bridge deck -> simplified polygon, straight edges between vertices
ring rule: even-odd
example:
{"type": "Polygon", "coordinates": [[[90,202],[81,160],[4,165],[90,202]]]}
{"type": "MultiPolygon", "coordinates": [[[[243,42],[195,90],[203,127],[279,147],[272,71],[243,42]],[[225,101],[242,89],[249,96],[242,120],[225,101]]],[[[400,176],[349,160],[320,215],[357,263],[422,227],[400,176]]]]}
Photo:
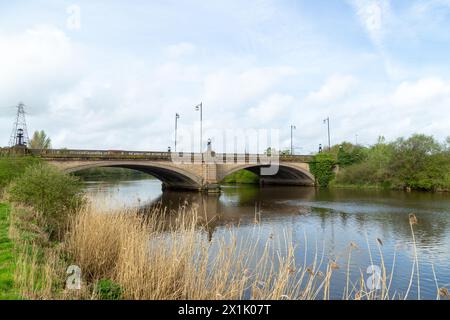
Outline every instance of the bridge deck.
{"type": "MultiPolygon", "coordinates": [[[[84,150],[62,149],[51,149],[49,150],[28,150],[32,154],[47,159],[55,159],[65,160],[63,159],[78,160],[143,160],[166,161],[171,161],[175,158],[180,157],[194,161],[202,158],[202,154],[198,153],[185,153],[181,152],[177,153],[148,151],[134,151],[112,150],[84,150]]],[[[224,162],[234,162],[239,161],[248,162],[251,160],[267,160],[270,156],[263,154],[233,154],[213,153],[213,157],[224,162]]],[[[280,155],[278,160],[285,162],[312,162],[312,156],[304,155],[280,155]]]]}

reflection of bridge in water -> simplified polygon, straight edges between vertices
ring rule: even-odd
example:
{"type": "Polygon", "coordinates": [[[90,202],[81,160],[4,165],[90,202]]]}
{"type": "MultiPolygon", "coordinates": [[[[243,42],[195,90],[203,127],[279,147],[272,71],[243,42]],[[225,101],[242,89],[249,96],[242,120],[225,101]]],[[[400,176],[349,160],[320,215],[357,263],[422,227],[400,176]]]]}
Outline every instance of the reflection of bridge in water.
{"type": "Polygon", "coordinates": [[[417,232],[417,242],[421,245],[438,249],[443,246],[437,244],[448,243],[447,237],[450,227],[448,217],[441,212],[448,212],[449,201],[445,194],[414,193],[410,194],[394,191],[352,190],[321,190],[314,188],[268,186],[263,188],[224,186],[220,195],[214,194],[175,192],[167,191],[142,210],[146,210],[160,203],[169,210],[177,212],[180,206],[186,205],[197,209],[199,216],[210,223],[205,227],[210,237],[219,228],[230,226],[236,226],[247,227],[255,224],[255,219],[273,226],[273,222],[288,223],[298,219],[306,223],[302,226],[315,234],[321,230],[330,235],[327,246],[331,248],[335,245],[335,240],[346,236],[337,233],[354,228],[363,235],[367,230],[379,229],[381,238],[389,238],[391,234],[400,239],[410,239],[411,233],[409,222],[409,213],[414,211],[420,222],[415,228],[417,232]],[[334,234],[333,229],[339,232],[334,234]],[[402,196],[402,202],[398,201],[402,196]]]}
{"type": "Polygon", "coordinates": [[[61,170],[69,173],[96,167],[115,167],[126,168],[141,171],[151,175],[162,181],[164,189],[195,190],[201,190],[214,191],[218,189],[221,181],[227,176],[240,170],[248,170],[260,176],[261,184],[281,185],[314,186],[314,178],[310,171],[309,163],[313,160],[311,156],[286,156],[259,154],[219,154],[211,151],[203,153],[138,152],[126,151],[78,150],[62,150],[32,150],[30,151],[61,170]]]}
{"type": "Polygon", "coordinates": [[[200,219],[208,222],[206,226],[207,231],[211,235],[217,227],[230,226],[238,226],[252,225],[262,217],[267,218],[270,216],[275,216],[279,218],[284,215],[289,216],[300,213],[298,207],[294,207],[289,205],[284,206],[279,203],[282,202],[301,199],[307,201],[313,201],[315,194],[315,189],[308,187],[303,188],[271,187],[263,188],[247,187],[239,188],[233,187],[229,188],[225,186],[220,194],[208,194],[192,192],[184,193],[167,191],[142,209],[143,212],[149,212],[153,207],[161,205],[165,206],[168,212],[178,213],[181,207],[185,206],[187,210],[194,209],[197,213],[200,219]]]}

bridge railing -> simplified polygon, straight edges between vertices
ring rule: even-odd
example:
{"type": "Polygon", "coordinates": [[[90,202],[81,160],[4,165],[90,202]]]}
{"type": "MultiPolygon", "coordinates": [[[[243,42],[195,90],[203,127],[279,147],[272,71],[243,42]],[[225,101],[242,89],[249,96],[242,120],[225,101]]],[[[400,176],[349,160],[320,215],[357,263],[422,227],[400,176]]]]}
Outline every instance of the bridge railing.
{"type": "Polygon", "coordinates": [[[44,158],[82,158],[117,159],[152,159],[171,160],[171,153],[167,152],[138,151],[109,150],[88,150],[60,149],[53,149],[43,150],[31,149],[30,151],[32,154],[40,156],[44,158]]]}
{"type": "Polygon", "coordinates": [[[208,159],[212,156],[218,161],[224,163],[234,163],[238,162],[249,163],[265,163],[271,160],[276,159],[286,162],[308,162],[312,161],[312,156],[298,155],[281,155],[272,159],[268,155],[248,154],[242,154],[236,153],[232,154],[216,153],[213,152],[211,156],[198,153],[180,152],[176,153],[152,151],[134,151],[110,150],[54,149],[43,150],[33,149],[29,149],[29,152],[34,155],[49,159],[99,159],[104,160],[113,159],[148,160],[177,161],[177,159],[184,162],[200,162],[204,159],[208,159]]]}

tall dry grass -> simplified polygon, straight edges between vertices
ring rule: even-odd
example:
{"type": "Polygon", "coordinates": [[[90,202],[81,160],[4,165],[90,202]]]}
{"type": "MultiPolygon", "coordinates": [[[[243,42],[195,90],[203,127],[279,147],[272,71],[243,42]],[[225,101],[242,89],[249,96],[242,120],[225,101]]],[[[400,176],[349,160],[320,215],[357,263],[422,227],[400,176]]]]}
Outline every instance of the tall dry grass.
{"type": "MultiPolygon", "coordinates": [[[[330,299],[331,281],[333,274],[339,267],[335,261],[328,261],[316,251],[313,261],[306,265],[306,259],[300,264],[296,259],[294,253],[297,249],[287,235],[284,240],[285,250],[281,255],[280,250],[274,250],[273,240],[268,240],[250,238],[243,241],[238,240],[232,228],[224,235],[215,240],[214,244],[208,241],[207,232],[198,232],[206,222],[194,211],[183,209],[174,216],[156,207],[145,219],[135,210],[131,210],[112,213],[103,211],[97,207],[88,206],[74,218],[66,242],[66,249],[73,258],[73,262],[81,267],[86,285],[95,283],[101,279],[110,279],[121,286],[124,299],[239,299],[330,299]],[[212,254],[211,245],[215,246],[212,254]],[[261,243],[264,248],[261,252],[261,243]]],[[[382,290],[373,291],[366,289],[363,274],[357,283],[348,282],[342,299],[390,299],[388,276],[383,262],[382,290]]]]}
{"type": "MultiPolygon", "coordinates": [[[[23,297],[35,299],[102,299],[97,287],[99,280],[109,279],[121,287],[121,297],[125,299],[194,299],[198,300],[255,299],[299,299],[303,300],[320,299],[328,300],[333,287],[332,279],[337,269],[345,268],[347,273],[342,299],[371,300],[378,299],[383,300],[407,298],[412,287],[417,286],[420,299],[420,279],[417,275],[415,284],[412,277],[418,273],[418,256],[415,248],[410,280],[406,295],[401,296],[391,289],[395,265],[395,256],[390,270],[385,266],[381,239],[376,242],[380,260],[381,276],[379,290],[369,290],[363,271],[356,281],[351,281],[350,272],[353,250],[359,250],[356,244],[350,243],[346,265],[339,265],[334,261],[325,259],[325,247],[320,253],[317,242],[311,259],[306,235],[302,248],[296,247],[288,233],[276,240],[271,237],[263,239],[258,232],[258,220],[255,215],[255,232],[244,239],[237,237],[233,227],[216,235],[211,242],[208,236],[208,221],[194,210],[183,207],[179,212],[168,213],[161,207],[155,207],[152,212],[143,215],[136,209],[122,209],[111,212],[108,206],[102,206],[98,203],[91,203],[78,212],[71,220],[64,242],[58,244],[50,243],[44,233],[34,224],[32,210],[14,210],[15,228],[10,229],[15,238],[22,238],[29,233],[34,235],[32,241],[26,236],[17,254],[15,281],[23,297]],[[66,268],[74,264],[81,268],[83,284],[81,290],[65,290],[66,268]],[[303,254],[301,261],[296,261],[300,248],[303,254]]],[[[436,279],[436,298],[449,297],[447,288],[439,288],[436,279]]],[[[414,241],[414,227],[417,223],[415,216],[411,214],[410,223],[414,241]]],[[[373,265],[370,245],[367,239],[370,261],[373,265]]]]}
{"type": "Polygon", "coordinates": [[[265,245],[262,253],[257,250],[258,242],[238,241],[232,230],[224,237],[216,240],[216,249],[212,256],[206,233],[200,232],[202,220],[195,212],[184,209],[174,217],[157,208],[145,219],[135,211],[115,213],[106,213],[92,207],[86,207],[74,220],[66,240],[67,249],[74,259],[74,263],[80,266],[83,271],[84,279],[89,283],[94,283],[100,279],[110,279],[119,284],[123,290],[123,297],[127,299],[259,299],[314,299],[322,289],[329,285],[326,280],[328,276],[317,274],[318,263],[314,263],[312,267],[296,269],[293,244],[288,246],[287,255],[279,255],[273,250],[269,239],[265,245]]]}

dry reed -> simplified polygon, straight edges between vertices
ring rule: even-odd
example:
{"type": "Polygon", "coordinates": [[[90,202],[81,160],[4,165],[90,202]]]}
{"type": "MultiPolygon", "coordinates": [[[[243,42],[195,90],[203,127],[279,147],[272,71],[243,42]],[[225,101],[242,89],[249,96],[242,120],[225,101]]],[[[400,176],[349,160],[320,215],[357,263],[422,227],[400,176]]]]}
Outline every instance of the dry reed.
{"type": "MultiPolygon", "coordinates": [[[[296,260],[298,248],[287,233],[277,240],[271,235],[266,239],[262,239],[255,221],[255,233],[244,239],[238,237],[235,228],[228,228],[215,237],[212,242],[208,237],[208,221],[194,210],[183,207],[177,212],[169,213],[157,206],[144,216],[136,209],[122,209],[114,212],[92,203],[83,208],[72,220],[64,242],[59,246],[44,250],[28,245],[29,252],[19,252],[15,279],[19,283],[23,295],[28,298],[51,299],[57,298],[70,299],[99,299],[96,286],[99,280],[108,279],[119,284],[123,299],[192,299],[196,300],[261,299],[275,300],[282,299],[302,300],[321,299],[330,300],[333,273],[340,268],[336,260],[325,261],[324,248],[321,254],[316,243],[312,261],[307,261],[308,240],[305,234],[303,249],[304,257],[302,263],[296,260]],[[65,269],[70,263],[81,267],[83,281],[82,290],[76,291],[64,290],[65,269]],[[61,260],[62,254],[67,259],[61,260]]],[[[360,250],[356,244],[350,243],[342,299],[370,300],[377,299],[393,299],[396,293],[390,293],[396,258],[389,273],[386,269],[382,251],[383,241],[377,240],[382,273],[379,290],[368,290],[362,271],[356,282],[350,282],[350,267],[353,250],[360,250]]],[[[445,288],[439,288],[436,281],[437,297],[449,295],[445,288]]],[[[417,270],[418,259],[416,249],[412,273],[417,270]]],[[[418,221],[410,220],[414,240],[414,226],[418,221]]],[[[373,264],[370,246],[367,239],[370,259],[373,264]]],[[[412,284],[411,278],[406,297],[412,284]]]]}

